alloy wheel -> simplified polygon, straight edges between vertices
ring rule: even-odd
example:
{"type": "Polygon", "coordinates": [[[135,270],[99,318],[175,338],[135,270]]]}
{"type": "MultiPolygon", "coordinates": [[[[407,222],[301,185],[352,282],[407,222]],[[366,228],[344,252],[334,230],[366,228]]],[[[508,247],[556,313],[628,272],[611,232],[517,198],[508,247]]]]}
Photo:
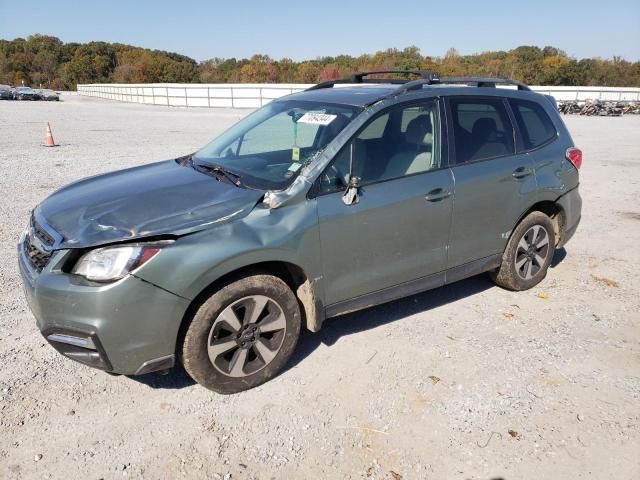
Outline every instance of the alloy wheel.
{"type": "Polygon", "coordinates": [[[516,271],[519,277],[525,280],[531,279],[542,270],[549,254],[550,248],[549,234],[543,226],[539,225],[535,225],[527,230],[519,242],[517,247],[514,261],[516,271]]]}
{"type": "Polygon", "coordinates": [[[209,333],[207,345],[208,355],[213,366],[224,375],[232,377],[244,377],[254,374],[269,364],[275,357],[281,348],[286,332],[286,319],[282,309],[277,302],[270,298],[262,295],[251,295],[235,301],[225,308],[218,316],[214,322],[209,333]]]}

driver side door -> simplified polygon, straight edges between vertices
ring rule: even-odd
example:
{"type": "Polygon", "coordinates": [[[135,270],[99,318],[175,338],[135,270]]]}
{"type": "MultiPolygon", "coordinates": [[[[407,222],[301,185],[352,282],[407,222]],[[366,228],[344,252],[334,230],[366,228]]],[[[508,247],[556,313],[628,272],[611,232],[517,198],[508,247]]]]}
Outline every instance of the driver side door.
{"type": "Polygon", "coordinates": [[[375,116],[339,153],[318,181],[316,188],[327,316],[387,301],[438,286],[444,283],[452,205],[453,177],[447,165],[443,162],[439,106],[436,100],[396,106],[375,116]],[[348,205],[343,202],[343,195],[350,172],[359,178],[358,202],[348,205]]]}

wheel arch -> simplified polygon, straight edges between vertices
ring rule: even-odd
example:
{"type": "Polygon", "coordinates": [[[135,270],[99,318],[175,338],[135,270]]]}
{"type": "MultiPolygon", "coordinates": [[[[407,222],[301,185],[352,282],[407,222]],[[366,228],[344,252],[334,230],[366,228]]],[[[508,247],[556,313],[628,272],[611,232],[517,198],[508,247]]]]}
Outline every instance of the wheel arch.
{"type": "Polygon", "coordinates": [[[314,332],[319,330],[324,319],[324,308],[317,292],[315,284],[302,267],[292,262],[279,260],[251,263],[229,271],[220,276],[201,290],[191,302],[182,318],[175,349],[178,353],[189,323],[201,305],[216,291],[228,284],[246,277],[259,274],[272,275],[284,281],[297,297],[302,315],[302,327],[314,332]]]}
{"type": "Polygon", "coordinates": [[[549,217],[554,225],[555,241],[555,245],[559,244],[562,238],[566,224],[566,215],[563,208],[558,204],[557,198],[553,200],[549,199],[542,200],[537,202],[524,212],[520,216],[514,224],[510,234],[511,235],[515,229],[527,215],[534,211],[540,211],[549,217]]]}

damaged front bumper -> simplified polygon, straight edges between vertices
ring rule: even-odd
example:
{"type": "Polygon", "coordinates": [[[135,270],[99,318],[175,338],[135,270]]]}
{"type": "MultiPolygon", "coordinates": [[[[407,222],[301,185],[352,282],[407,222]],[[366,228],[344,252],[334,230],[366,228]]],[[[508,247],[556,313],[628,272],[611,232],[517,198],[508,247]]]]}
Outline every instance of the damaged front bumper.
{"type": "Polygon", "coordinates": [[[64,356],[89,366],[110,372],[130,375],[141,374],[173,367],[175,360],[175,348],[181,321],[189,305],[190,301],[131,275],[113,283],[105,284],[90,283],[80,277],[63,272],[62,267],[68,259],[71,250],[54,251],[44,267],[36,269],[23,240],[18,246],[19,265],[27,301],[36,319],[38,327],[49,343],[64,356]]]}

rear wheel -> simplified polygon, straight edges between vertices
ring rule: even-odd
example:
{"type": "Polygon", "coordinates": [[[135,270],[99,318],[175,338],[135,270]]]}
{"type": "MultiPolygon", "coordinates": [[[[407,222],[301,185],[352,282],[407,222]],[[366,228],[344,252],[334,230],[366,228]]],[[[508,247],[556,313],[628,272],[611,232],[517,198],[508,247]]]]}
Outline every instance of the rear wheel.
{"type": "Polygon", "coordinates": [[[277,277],[266,275],[254,275],[231,283],[219,290],[206,300],[195,313],[187,329],[182,348],[182,362],[189,375],[203,386],[219,393],[235,393],[255,387],[267,381],[278,373],[287,362],[297,343],[301,325],[299,305],[295,296],[287,284],[277,277]]]}
{"type": "Polygon", "coordinates": [[[517,291],[529,289],[536,285],[545,278],[555,250],[555,236],[553,223],[549,217],[542,212],[534,211],[523,219],[513,232],[502,257],[501,267],[491,274],[495,283],[504,288],[517,291]]]}

